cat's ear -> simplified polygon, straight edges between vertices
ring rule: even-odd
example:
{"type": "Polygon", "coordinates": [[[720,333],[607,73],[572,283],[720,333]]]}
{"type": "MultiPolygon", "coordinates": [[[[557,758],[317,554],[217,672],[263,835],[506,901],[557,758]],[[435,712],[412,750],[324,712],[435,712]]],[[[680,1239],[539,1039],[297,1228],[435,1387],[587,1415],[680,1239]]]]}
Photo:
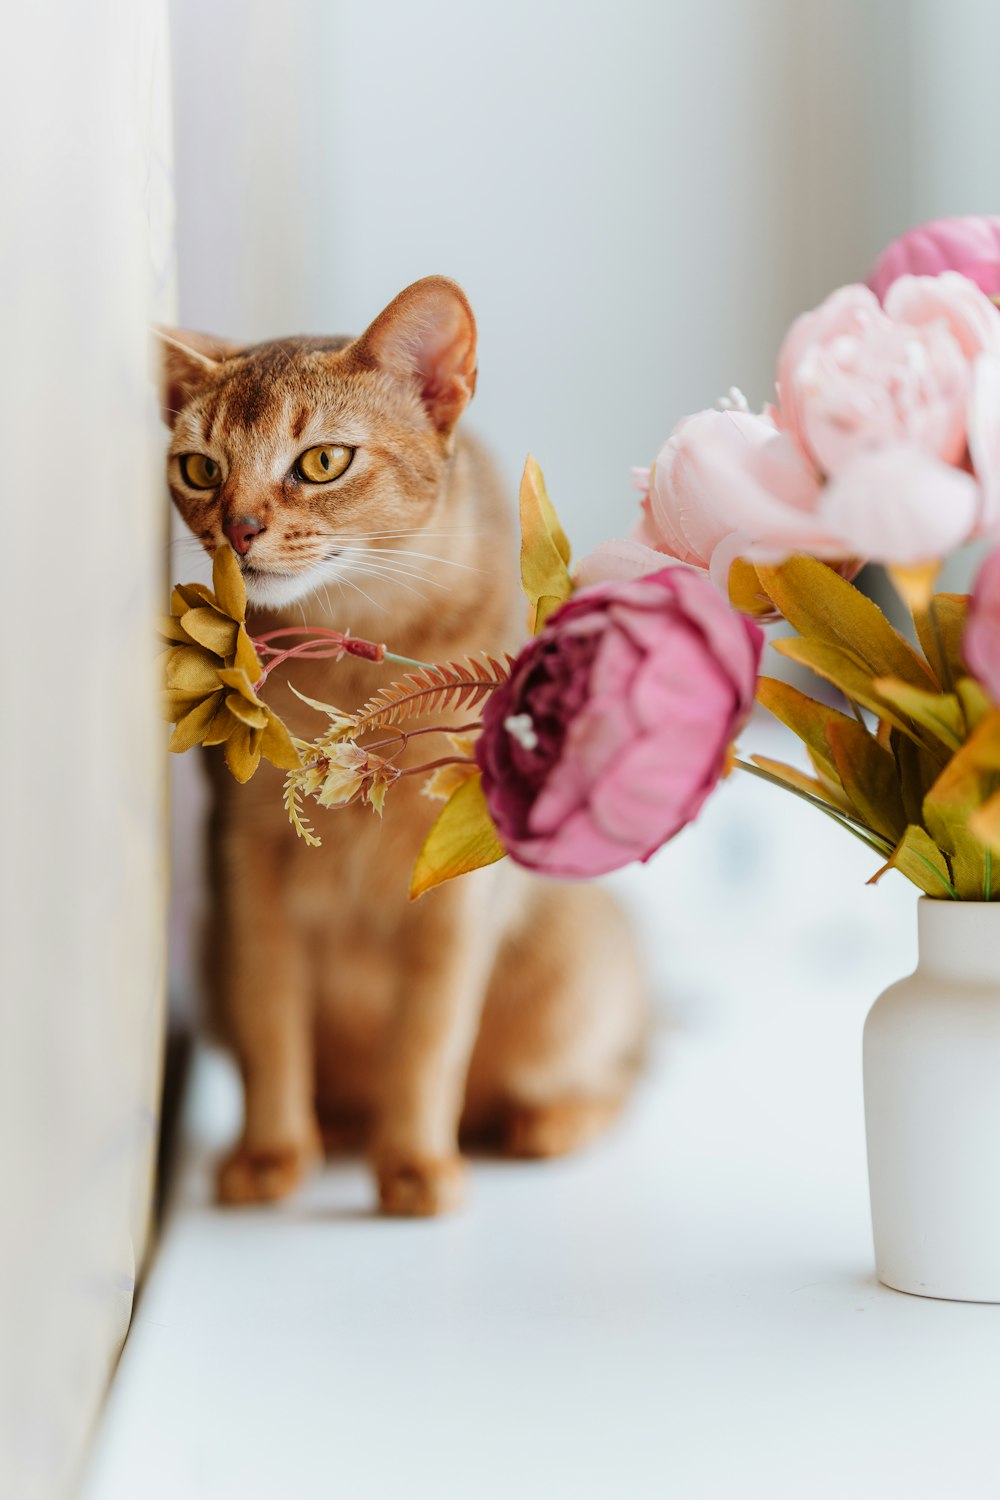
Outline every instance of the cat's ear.
{"type": "Polygon", "coordinates": [[[444,435],[449,435],[475,391],[476,377],[476,322],[467,298],[456,282],[434,275],[413,283],[395,298],[351,348],[351,358],[366,368],[380,368],[405,380],[417,380],[424,405],[435,428],[444,435]]]}
{"type": "Polygon", "coordinates": [[[156,325],[152,329],[155,343],[162,416],[167,426],[173,428],[180,408],[198,389],[216,376],[222,363],[239,351],[237,346],[204,334],[156,325]]]}

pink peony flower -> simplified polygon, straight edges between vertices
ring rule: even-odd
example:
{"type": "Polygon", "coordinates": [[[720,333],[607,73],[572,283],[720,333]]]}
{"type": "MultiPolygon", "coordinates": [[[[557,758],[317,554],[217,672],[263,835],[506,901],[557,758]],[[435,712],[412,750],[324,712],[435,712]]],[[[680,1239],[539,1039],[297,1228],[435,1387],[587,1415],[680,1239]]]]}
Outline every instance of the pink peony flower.
{"type": "Polygon", "coordinates": [[[977,578],[964,640],[964,653],[967,665],[998,706],[1000,706],[1000,547],[988,557],[977,578]]]}
{"type": "Polygon", "coordinates": [[[958,272],[972,281],[988,296],[1000,295],[1000,216],[972,215],[931,221],[910,230],[891,242],[878,259],[868,284],[881,301],[889,287],[902,276],[932,277],[948,271],[958,272]]]}
{"type": "Polygon", "coordinates": [[[634,581],[583,589],[558,610],[516,660],[509,683],[491,696],[477,750],[488,805],[504,845],[519,863],[553,877],[588,878],[646,858],[693,819],[724,772],[728,749],[752,706],[763,636],[756,624],[732,611],[703,577],[674,566],[634,581]]]}

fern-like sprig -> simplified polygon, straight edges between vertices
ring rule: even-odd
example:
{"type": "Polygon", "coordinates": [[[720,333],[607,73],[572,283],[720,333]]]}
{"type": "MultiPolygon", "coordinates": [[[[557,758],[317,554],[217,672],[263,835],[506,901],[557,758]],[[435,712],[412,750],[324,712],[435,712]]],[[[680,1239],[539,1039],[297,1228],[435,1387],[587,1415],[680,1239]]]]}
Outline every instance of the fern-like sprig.
{"type": "Polygon", "coordinates": [[[300,783],[300,774],[293,771],[286,777],[283,797],[284,805],[290,821],[296,832],[309,846],[317,847],[321,846],[321,840],[303,815],[300,801],[302,790],[300,783]]]}
{"type": "Polygon", "coordinates": [[[408,719],[436,714],[444,711],[475,707],[509,679],[512,659],[508,654],[503,660],[484,653],[481,657],[467,657],[464,662],[456,661],[433,665],[390,684],[371,698],[356,716],[352,734],[357,735],[379,728],[388,727],[408,719]]]}

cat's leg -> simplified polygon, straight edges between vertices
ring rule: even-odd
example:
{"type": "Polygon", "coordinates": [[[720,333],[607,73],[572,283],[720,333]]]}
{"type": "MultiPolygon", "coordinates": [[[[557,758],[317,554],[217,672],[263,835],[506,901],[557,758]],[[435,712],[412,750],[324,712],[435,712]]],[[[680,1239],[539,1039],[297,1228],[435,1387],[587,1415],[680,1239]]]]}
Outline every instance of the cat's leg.
{"type": "Polygon", "coordinates": [[[401,1215],[434,1215],[457,1206],[464,1188],[464,1167],[458,1148],[458,1128],[464,1100],[469,1059],[475,1042],[488,980],[495,960],[497,924],[493,907],[494,871],[481,871],[432,892],[405,915],[400,956],[400,992],[389,1039],[372,1154],[383,1211],[401,1215]]]}
{"type": "Polygon", "coordinates": [[[498,953],[469,1075],[467,1110],[472,1117],[486,1109],[498,1125],[503,1146],[512,1156],[555,1157],[579,1148],[601,1134],[614,1119],[628,1095],[643,1054],[648,1025],[644,987],[631,934],[618,908],[602,890],[591,885],[568,886],[534,883],[528,890],[521,921],[512,924],[498,953]]]}
{"type": "Polygon", "coordinates": [[[245,1106],[244,1125],[240,1142],[222,1163],[218,1175],[218,1198],[226,1203],[251,1203],[281,1199],[293,1190],[321,1155],[321,1141],[315,1114],[311,994],[305,942],[291,927],[282,897],[279,856],[265,843],[231,830],[221,850],[220,902],[222,961],[216,964],[227,1038],[236,1053],[243,1078],[245,1106]]]}

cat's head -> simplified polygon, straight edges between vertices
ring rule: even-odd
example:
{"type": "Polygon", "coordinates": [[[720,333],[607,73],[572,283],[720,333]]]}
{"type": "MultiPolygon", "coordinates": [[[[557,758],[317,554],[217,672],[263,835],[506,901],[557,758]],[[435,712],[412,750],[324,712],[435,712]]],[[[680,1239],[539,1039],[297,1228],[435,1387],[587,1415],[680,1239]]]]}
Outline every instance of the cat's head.
{"type": "Polygon", "coordinates": [[[251,605],[280,608],[364,566],[363,554],[380,559],[387,547],[429,525],[440,497],[456,423],[475,389],[477,327],[463,290],[445,278],[429,276],[404,290],[359,338],[293,338],[243,348],[187,331],[161,330],[161,405],[171,433],[167,480],[181,516],[210,554],[227,537],[240,557],[251,605]]]}

